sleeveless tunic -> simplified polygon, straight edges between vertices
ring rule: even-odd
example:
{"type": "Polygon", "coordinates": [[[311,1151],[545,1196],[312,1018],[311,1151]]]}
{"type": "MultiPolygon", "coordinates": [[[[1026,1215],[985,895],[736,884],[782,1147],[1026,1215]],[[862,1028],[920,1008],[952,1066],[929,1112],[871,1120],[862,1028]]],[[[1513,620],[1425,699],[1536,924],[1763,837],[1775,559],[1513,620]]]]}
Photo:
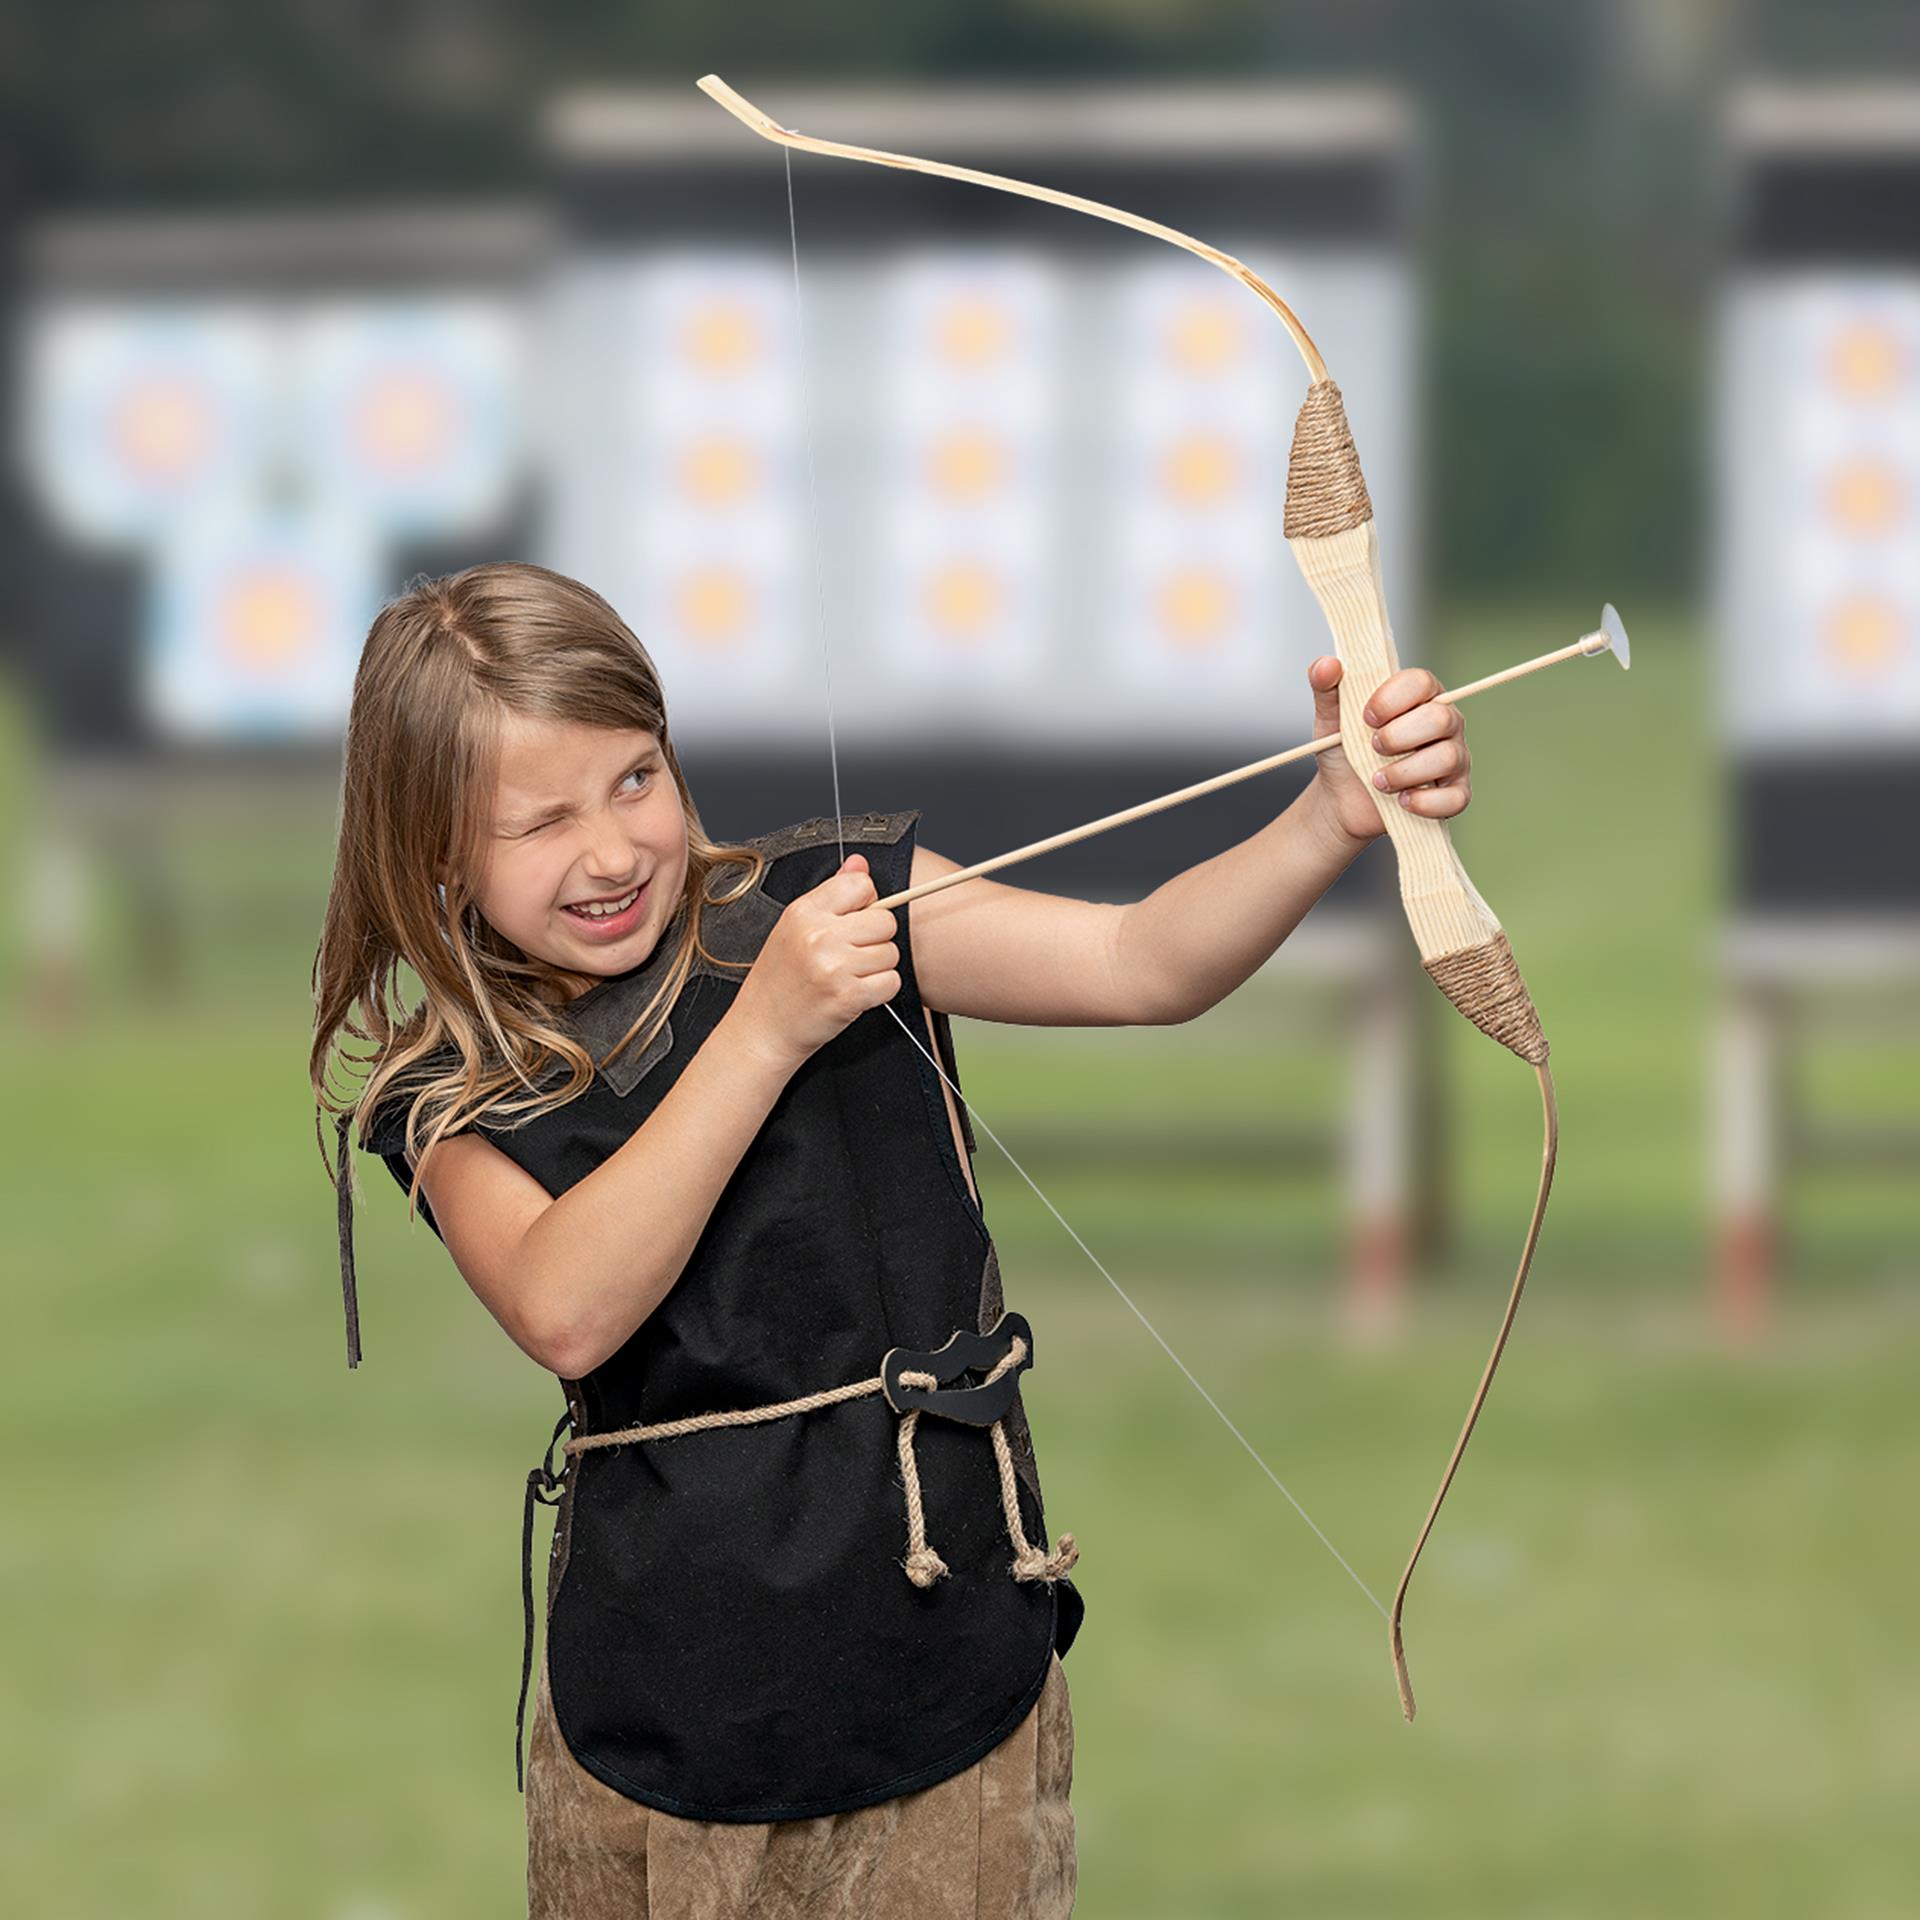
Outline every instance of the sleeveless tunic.
{"type": "MultiPolygon", "coordinates": [[[[681,1817],[746,1823],[808,1818],[871,1805],[961,1773],[1012,1733],[1040,1697],[1054,1651],[1066,1653],[1085,1607],[1069,1579],[1015,1581],[995,1453],[987,1428],[923,1413],[915,1437],[928,1540],[951,1571],[926,1589],[910,1582],[897,1414],[880,1393],[768,1421],[575,1452],[560,1492],[549,1574],[547,1663],[554,1716],[570,1751],[589,1772],[632,1799],[681,1817]]],[[[939,1076],[882,1005],[865,1011],[795,1071],[733,1173],[675,1285],[618,1352],[562,1392],[577,1436],[792,1399],[878,1375],[889,1348],[934,1351],[958,1333],[990,1332],[1004,1311],[996,1251],[959,1159],[939,1076]]],[[[646,963],[600,983],[560,1011],[600,1068],[581,1096],[526,1125],[480,1131],[558,1197],[596,1168],[648,1117],[732,1003],[745,970],[724,971],[700,958],[650,1045],[604,1058],[646,1006],[670,964],[683,924],[677,916],[646,963]]],[[[758,885],[737,900],[703,909],[702,941],[721,960],[751,961],[786,904],[837,870],[840,836],[865,853],[881,897],[908,886],[917,811],[809,821],[751,841],[768,859],[758,885]]],[[[1030,1433],[1017,1392],[1005,1420],[1023,1525],[1029,1540],[1048,1540],[1030,1433]]],[[[902,987],[890,1004],[914,1034],[928,1032],[912,964],[910,906],[895,910],[902,987]]],[[[387,1106],[364,1140],[405,1188],[404,1109],[387,1106]]],[[[957,1088],[949,1022],[934,1014],[938,1054],[957,1088]]]]}

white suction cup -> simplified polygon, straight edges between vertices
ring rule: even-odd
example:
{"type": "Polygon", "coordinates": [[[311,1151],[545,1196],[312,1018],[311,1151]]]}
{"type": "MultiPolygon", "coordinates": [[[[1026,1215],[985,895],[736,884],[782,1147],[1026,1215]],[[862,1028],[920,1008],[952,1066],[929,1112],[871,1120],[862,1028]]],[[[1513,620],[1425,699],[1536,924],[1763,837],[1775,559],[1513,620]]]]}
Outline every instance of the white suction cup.
{"type": "Polygon", "coordinates": [[[1615,608],[1610,602],[1603,606],[1601,631],[1606,635],[1608,645],[1624,670],[1629,670],[1631,663],[1630,644],[1626,630],[1615,608]]]}

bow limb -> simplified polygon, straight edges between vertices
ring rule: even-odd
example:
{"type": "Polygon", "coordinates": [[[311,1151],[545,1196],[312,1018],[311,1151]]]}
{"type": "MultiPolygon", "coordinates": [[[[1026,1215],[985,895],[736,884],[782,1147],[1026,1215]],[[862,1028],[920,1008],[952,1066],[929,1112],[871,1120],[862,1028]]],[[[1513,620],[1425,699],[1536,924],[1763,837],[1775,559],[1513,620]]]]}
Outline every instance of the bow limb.
{"type": "Polygon", "coordinates": [[[1266,281],[1234,256],[1177,229],[1102,202],[986,171],[807,136],[781,125],[711,73],[696,82],[699,88],[757,135],[788,148],[959,181],[1039,201],[1128,228],[1183,249],[1228,273],[1260,298],[1282,321],[1299,351],[1313,382],[1326,380],[1325,363],[1300,320],[1266,281]]]}
{"type": "Polygon", "coordinates": [[[1427,973],[1466,1018],[1535,1067],[1544,1108],[1543,1166],[1528,1230],[1500,1329],[1438,1489],[1398,1585],[1389,1621],[1390,1645],[1403,1711],[1410,1722],[1416,1709],[1403,1646],[1402,1615],[1413,1573],[1465,1451],[1513,1324],[1543,1221],[1557,1156],[1558,1122],[1545,1036],[1505,934],[1460,861],[1445,822],[1413,814],[1371,784],[1382,763],[1362,712],[1372,692],[1400,666],[1387,612],[1378,541],[1372,510],[1338,388],[1330,379],[1312,386],[1298,418],[1289,472],[1285,532],[1304,576],[1327,616],[1344,669],[1339,691],[1343,751],[1378,806],[1397,853],[1403,903],[1427,973]]]}

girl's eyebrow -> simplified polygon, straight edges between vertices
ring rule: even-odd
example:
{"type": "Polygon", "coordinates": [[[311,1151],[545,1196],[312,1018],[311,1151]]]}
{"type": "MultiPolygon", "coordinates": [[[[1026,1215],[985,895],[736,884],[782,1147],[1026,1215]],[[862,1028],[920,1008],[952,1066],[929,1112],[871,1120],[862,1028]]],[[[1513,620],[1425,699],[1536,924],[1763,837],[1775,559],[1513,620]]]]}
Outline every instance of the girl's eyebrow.
{"type": "MultiPolygon", "coordinates": [[[[529,813],[506,815],[495,822],[495,831],[523,831],[562,815],[571,809],[568,800],[545,803],[529,813]]],[[[628,773],[638,768],[665,764],[659,746],[641,752],[626,764],[618,777],[623,780],[628,773]]]]}

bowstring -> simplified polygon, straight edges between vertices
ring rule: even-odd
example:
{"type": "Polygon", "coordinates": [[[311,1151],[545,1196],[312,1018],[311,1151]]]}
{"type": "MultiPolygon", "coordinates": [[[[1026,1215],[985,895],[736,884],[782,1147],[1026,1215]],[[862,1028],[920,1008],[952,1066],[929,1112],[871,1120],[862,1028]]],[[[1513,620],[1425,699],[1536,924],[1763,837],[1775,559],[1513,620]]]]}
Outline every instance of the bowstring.
{"type": "MultiPolygon", "coordinates": [[[[975,1103],[965,1100],[938,1060],[889,1002],[881,1004],[908,1041],[916,1048],[957,1101],[965,1101],[969,1113],[1016,1172],[1357,1587],[1384,1620],[1391,1618],[1388,1608],[1239,1427],[991,1127],[975,1103]]],[[[846,848],[834,709],[830,643],[821,548],[816,456],[797,230],[797,215],[791,148],[783,147],[790,237],[795,335],[813,561],[815,617],[820,636],[825,677],[826,712],[836,832],[841,866],[846,862],[846,848]]]]}

